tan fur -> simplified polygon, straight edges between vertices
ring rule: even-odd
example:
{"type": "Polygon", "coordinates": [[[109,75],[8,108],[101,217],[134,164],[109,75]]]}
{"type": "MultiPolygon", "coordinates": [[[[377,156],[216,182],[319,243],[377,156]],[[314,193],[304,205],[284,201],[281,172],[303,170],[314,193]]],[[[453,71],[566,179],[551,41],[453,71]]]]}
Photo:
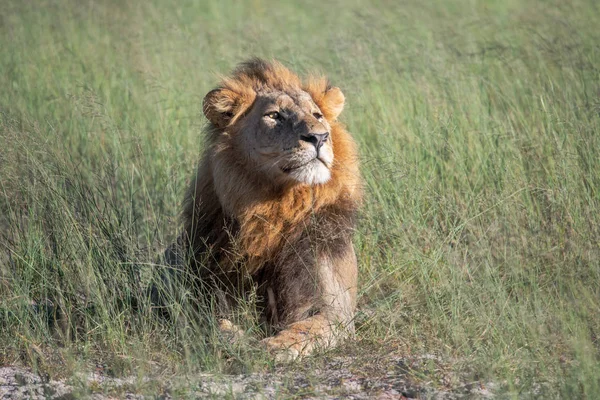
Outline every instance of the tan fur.
{"type": "Polygon", "coordinates": [[[361,187],[355,142],[337,119],[344,105],[344,96],[338,88],[331,87],[325,78],[310,77],[305,83],[281,64],[254,59],[243,64],[206,96],[203,109],[208,120],[206,149],[195,179],[187,192],[182,217],[185,230],[178,243],[191,259],[188,264],[203,282],[234,299],[255,287],[263,302],[265,318],[279,334],[264,341],[270,349],[288,351],[293,356],[307,354],[318,345],[333,345],[341,333],[354,331],[352,322],[356,299],[356,259],[351,241],[355,213],[361,201],[361,187]],[[277,167],[307,156],[323,154],[323,163],[309,158],[311,167],[293,167],[300,177],[313,176],[323,183],[309,184],[288,178],[286,169],[277,167]],[[255,125],[274,138],[268,143],[269,152],[257,150],[255,125]],[[330,134],[320,148],[300,138],[317,130],[330,134]],[[272,120],[262,114],[275,105],[290,119],[272,120]],[[333,161],[329,166],[326,151],[332,150],[333,161]],[[281,137],[289,141],[279,143],[281,137]]]}

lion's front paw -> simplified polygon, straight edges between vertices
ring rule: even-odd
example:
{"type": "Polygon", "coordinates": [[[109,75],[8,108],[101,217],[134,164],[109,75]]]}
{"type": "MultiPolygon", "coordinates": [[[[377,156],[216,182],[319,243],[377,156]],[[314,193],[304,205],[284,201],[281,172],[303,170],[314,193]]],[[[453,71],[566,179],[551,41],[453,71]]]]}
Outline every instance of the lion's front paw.
{"type": "Polygon", "coordinates": [[[276,340],[277,338],[272,337],[262,340],[261,342],[273,356],[276,362],[289,362],[293,361],[299,357],[301,353],[298,349],[291,346],[287,348],[286,344],[285,344],[280,341],[276,340]]]}
{"type": "Polygon", "coordinates": [[[233,324],[230,320],[226,319],[218,319],[218,325],[219,331],[221,335],[225,340],[231,344],[237,343],[244,338],[244,331],[237,325],[233,324]]]}
{"type": "Polygon", "coordinates": [[[290,362],[302,355],[302,345],[296,339],[280,335],[266,338],[261,341],[261,344],[273,355],[276,362],[290,362]]]}

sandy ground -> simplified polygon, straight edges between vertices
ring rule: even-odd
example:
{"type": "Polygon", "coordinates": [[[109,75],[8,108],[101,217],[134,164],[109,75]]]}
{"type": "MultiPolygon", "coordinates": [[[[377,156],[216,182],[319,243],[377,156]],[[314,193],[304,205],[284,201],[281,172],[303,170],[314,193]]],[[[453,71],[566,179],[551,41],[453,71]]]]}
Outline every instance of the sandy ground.
{"type": "Polygon", "coordinates": [[[494,384],[478,382],[457,383],[457,379],[437,367],[435,356],[424,356],[411,359],[393,356],[370,359],[368,363],[351,356],[336,356],[317,363],[302,364],[293,368],[282,366],[270,372],[240,375],[223,375],[201,374],[179,378],[111,378],[98,373],[74,377],[66,381],[48,379],[23,368],[6,366],[0,368],[0,399],[77,399],[81,398],[102,399],[124,398],[129,399],[212,398],[267,399],[296,397],[301,398],[401,399],[412,398],[440,399],[493,398],[494,384]],[[434,381],[427,377],[435,373],[434,381]],[[414,379],[415,374],[424,379],[414,379]]]}

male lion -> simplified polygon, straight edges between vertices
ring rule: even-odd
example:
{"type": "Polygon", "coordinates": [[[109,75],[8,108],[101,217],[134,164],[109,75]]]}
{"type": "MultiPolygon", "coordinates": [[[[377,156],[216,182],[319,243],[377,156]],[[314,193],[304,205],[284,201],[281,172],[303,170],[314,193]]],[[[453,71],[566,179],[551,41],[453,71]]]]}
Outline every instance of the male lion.
{"type": "Polygon", "coordinates": [[[304,82],[278,62],[253,59],[240,65],[204,98],[203,111],[209,122],[206,131],[206,148],[195,177],[185,197],[183,215],[183,233],[174,247],[191,257],[187,263],[191,272],[223,302],[230,304],[252,290],[256,291],[259,304],[267,323],[278,334],[263,341],[268,349],[287,358],[307,354],[317,346],[332,346],[340,337],[354,330],[353,318],[356,302],[357,262],[351,239],[356,211],[362,198],[355,142],[337,120],[346,100],[339,88],[330,86],[325,78],[311,78],[304,82]]]}

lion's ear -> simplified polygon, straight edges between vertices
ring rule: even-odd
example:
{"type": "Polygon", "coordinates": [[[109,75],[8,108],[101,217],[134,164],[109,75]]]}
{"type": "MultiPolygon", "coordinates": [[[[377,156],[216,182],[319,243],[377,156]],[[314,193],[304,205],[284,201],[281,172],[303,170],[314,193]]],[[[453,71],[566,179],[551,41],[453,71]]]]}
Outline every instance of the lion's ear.
{"type": "Polygon", "coordinates": [[[223,88],[219,88],[210,91],[204,98],[203,103],[203,112],[207,119],[218,128],[225,128],[234,116],[238,107],[238,95],[234,92],[228,89],[223,88]]]}
{"type": "Polygon", "coordinates": [[[341,90],[337,87],[330,87],[325,93],[323,98],[323,102],[327,110],[323,110],[330,120],[335,120],[339,116],[342,111],[344,107],[345,101],[345,97],[341,90]]]}

